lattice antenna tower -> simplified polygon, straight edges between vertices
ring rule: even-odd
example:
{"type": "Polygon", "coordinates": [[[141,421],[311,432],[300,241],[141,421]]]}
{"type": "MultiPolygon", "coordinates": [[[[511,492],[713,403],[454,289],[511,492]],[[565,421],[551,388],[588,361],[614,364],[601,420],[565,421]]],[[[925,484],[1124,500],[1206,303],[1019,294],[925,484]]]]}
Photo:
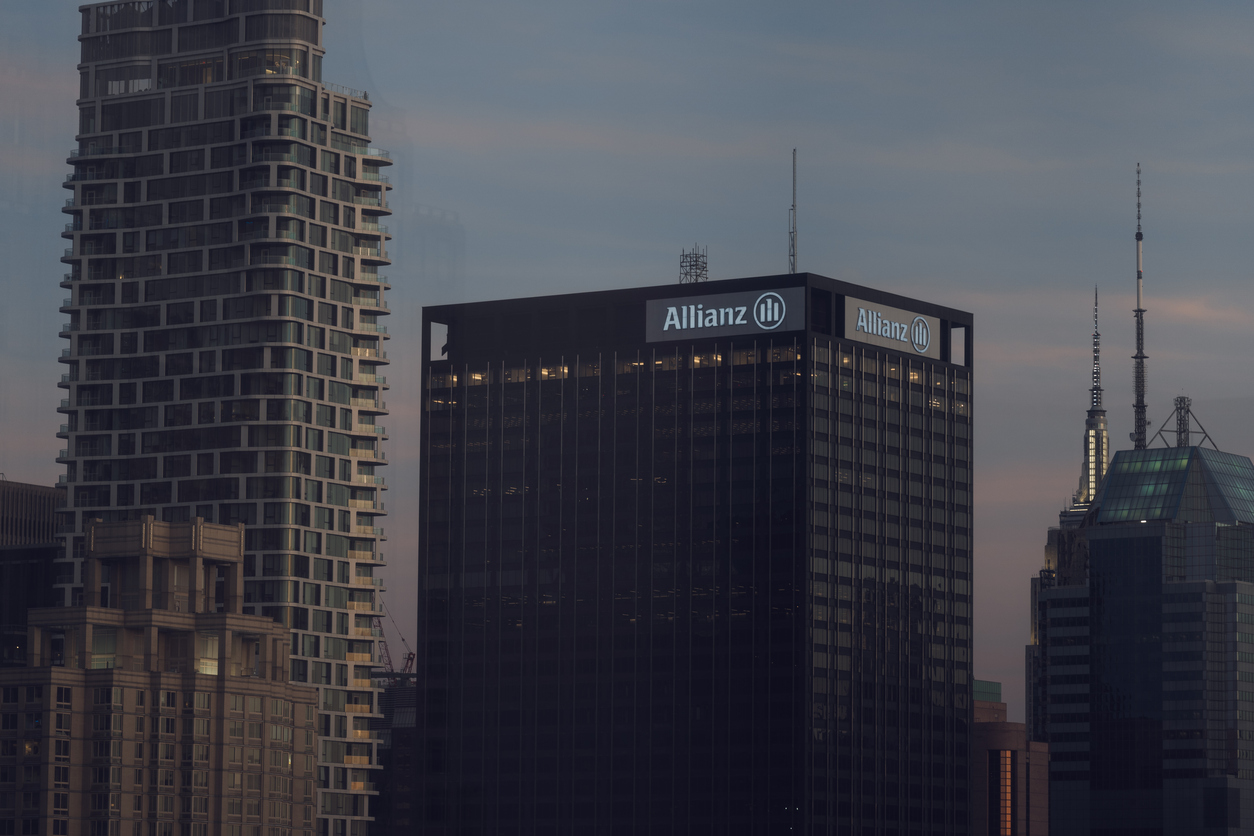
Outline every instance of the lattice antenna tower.
{"type": "Polygon", "coordinates": [[[708,266],[707,249],[694,244],[694,248],[690,251],[685,249],[681,254],[681,269],[679,283],[684,284],[703,282],[708,280],[708,266]]]}
{"type": "Polygon", "coordinates": [[[797,273],[797,198],[796,151],[795,147],[792,151],[792,202],[789,212],[789,273],[797,273]]]}
{"type": "Polygon", "coordinates": [[[1145,361],[1147,357],[1144,351],[1144,315],[1146,311],[1143,306],[1143,255],[1142,248],[1143,236],[1141,226],[1141,174],[1139,161],[1136,166],[1137,228],[1135,237],[1136,245],[1136,308],[1134,312],[1136,327],[1136,353],[1133,357],[1134,361],[1134,430],[1131,436],[1134,443],[1134,449],[1145,449],[1147,445],[1146,386],[1145,361]]]}
{"type": "MultiPolygon", "coordinates": [[[[1196,446],[1201,446],[1207,442],[1211,443],[1212,447],[1219,449],[1195,415],[1191,410],[1191,398],[1184,396],[1177,396],[1174,400],[1174,407],[1173,416],[1175,420],[1176,447],[1187,447],[1192,446],[1191,435],[1202,435],[1196,446]],[[1199,430],[1192,430],[1192,423],[1197,423],[1199,430]]],[[[1150,441],[1150,445],[1161,438],[1165,445],[1170,446],[1165,430],[1172,417],[1168,417],[1150,441]]]]}

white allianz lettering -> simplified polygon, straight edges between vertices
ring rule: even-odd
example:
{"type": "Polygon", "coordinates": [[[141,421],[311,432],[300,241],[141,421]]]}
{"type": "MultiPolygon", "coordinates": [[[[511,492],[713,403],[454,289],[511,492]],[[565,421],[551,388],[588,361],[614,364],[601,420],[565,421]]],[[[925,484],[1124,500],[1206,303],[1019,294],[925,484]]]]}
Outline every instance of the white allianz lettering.
{"type": "Polygon", "coordinates": [[[855,330],[888,339],[910,343],[910,323],[889,320],[876,311],[859,307],[855,330]]]}
{"type": "Polygon", "coordinates": [[[748,324],[746,318],[749,306],[739,306],[707,309],[702,305],[682,305],[684,306],[667,307],[662,331],[677,330],[686,330],[694,328],[713,327],[748,324]]]}

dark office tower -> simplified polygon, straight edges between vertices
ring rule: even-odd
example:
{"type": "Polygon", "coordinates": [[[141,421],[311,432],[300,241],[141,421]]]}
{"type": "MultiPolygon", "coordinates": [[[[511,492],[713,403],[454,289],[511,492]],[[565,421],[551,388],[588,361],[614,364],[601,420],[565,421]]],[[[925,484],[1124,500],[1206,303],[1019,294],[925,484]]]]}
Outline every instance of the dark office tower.
{"type": "Polygon", "coordinates": [[[1195,446],[1117,452],[1095,499],[1069,537],[1060,541],[1058,586],[1039,590],[1036,619],[1042,665],[1028,690],[1044,699],[1039,721],[1050,745],[1050,831],[1057,834],[1210,834],[1247,832],[1254,819],[1254,685],[1254,587],[1254,466],[1248,458],[1195,446]]]}
{"type": "Polygon", "coordinates": [[[65,503],[64,486],[55,487],[9,481],[0,477],[0,548],[10,546],[51,544],[56,538],[55,527],[56,513],[65,503]]]}
{"type": "Polygon", "coordinates": [[[0,477],[0,667],[26,664],[27,655],[26,611],[30,608],[50,605],[53,601],[54,565],[67,565],[58,561],[63,551],[55,532],[56,513],[64,504],[64,488],[8,481],[0,477]]]}
{"type": "MultiPolygon", "coordinates": [[[[292,630],[291,679],[320,687],[318,832],[336,836],[365,834],[373,750],[367,723],[375,715],[373,618],[379,586],[383,427],[385,278],[387,194],[386,153],[370,147],[368,96],[322,81],[322,0],[147,0],[82,6],[78,147],[71,151],[65,276],[62,427],[69,501],[60,521],[70,560],[81,565],[87,520],[195,520],[246,525],[243,614],[268,616],[292,630]]],[[[59,567],[65,605],[80,603],[82,576],[59,567]]],[[[117,594],[114,577],[105,577],[104,594],[117,594]]]]}
{"type": "Polygon", "coordinates": [[[792,275],[428,308],[424,320],[420,600],[420,820],[424,833],[902,834],[969,833],[971,315],[805,273],[792,275]]]}

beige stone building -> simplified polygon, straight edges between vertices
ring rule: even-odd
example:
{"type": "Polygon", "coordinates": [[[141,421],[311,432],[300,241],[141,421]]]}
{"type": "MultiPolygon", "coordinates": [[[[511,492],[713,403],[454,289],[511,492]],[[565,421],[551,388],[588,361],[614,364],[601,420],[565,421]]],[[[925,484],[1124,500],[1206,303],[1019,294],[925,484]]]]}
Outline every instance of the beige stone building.
{"type": "Polygon", "coordinates": [[[195,522],[168,523],[147,519],[88,525],[83,606],[34,609],[28,613],[28,667],[0,669],[0,833],[81,836],[310,836],[315,829],[315,689],[289,683],[289,630],[268,618],[241,614],[244,527],[195,522]]]}

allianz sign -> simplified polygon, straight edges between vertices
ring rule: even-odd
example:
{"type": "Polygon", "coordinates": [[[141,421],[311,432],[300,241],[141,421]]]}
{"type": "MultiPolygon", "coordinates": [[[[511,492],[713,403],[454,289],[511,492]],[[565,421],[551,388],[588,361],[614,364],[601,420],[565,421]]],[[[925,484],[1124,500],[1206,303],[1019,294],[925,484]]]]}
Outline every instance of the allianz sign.
{"type": "Polygon", "coordinates": [[[650,342],[697,337],[703,338],[801,330],[805,328],[805,288],[782,288],[775,290],[762,290],[670,299],[650,300],[646,302],[646,340],[650,342]]]}
{"type": "Polygon", "coordinates": [[[916,354],[939,359],[940,319],[882,305],[878,305],[850,297],[845,297],[846,338],[865,342],[900,351],[912,351],[916,354]]]}
{"type": "Polygon", "coordinates": [[[868,333],[910,344],[917,352],[924,353],[931,344],[931,330],[925,318],[918,315],[909,323],[903,321],[889,320],[876,311],[858,308],[857,331],[868,333]]]}
{"type": "MultiPolygon", "coordinates": [[[[779,334],[805,330],[807,323],[807,290],[804,286],[646,300],[646,342],[655,342],[730,336],[779,334]]],[[[939,359],[941,321],[937,318],[845,296],[843,304],[845,315],[844,338],[903,352],[939,359]]]]}

